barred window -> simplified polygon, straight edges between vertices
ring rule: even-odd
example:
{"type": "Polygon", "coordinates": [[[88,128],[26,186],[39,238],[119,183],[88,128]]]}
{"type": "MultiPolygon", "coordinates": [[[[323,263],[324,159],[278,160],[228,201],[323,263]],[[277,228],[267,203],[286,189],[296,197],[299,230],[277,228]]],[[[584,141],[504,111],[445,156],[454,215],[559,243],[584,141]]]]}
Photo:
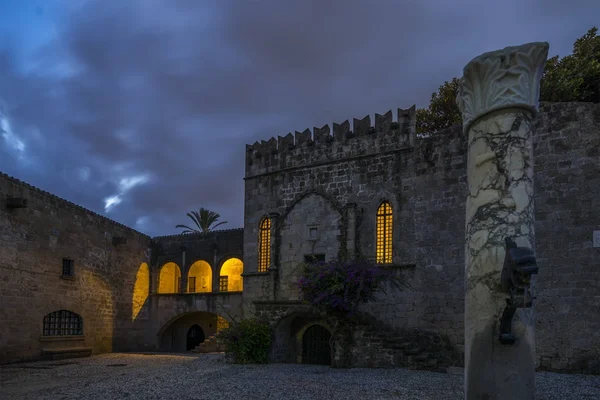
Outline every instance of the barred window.
{"type": "Polygon", "coordinates": [[[82,319],[78,314],[65,310],[59,310],[51,313],[45,316],[43,322],[43,336],[83,335],[83,326],[82,319]]]}
{"type": "Polygon", "coordinates": [[[228,290],[228,276],[220,276],[219,283],[219,291],[222,292],[227,292],[228,290]]]}
{"type": "Polygon", "coordinates": [[[266,217],[261,220],[259,232],[258,272],[266,272],[270,264],[270,253],[271,231],[271,222],[269,218],[266,217]]]}
{"type": "Polygon", "coordinates": [[[392,263],[392,238],[393,214],[391,205],[388,201],[384,201],[378,208],[376,218],[376,262],[379,264],[388,264],[392,263]]]}
{"type": "Polygon", "coordinates": [[[70,259],[64,258],[63,257],[62,268],[62,275],[70,277],[74,276],[74,261],[70,259]]]}
{"type": "Polygon", "coordinates": [[[196,292],[196,277],[189,277],[188,280],[189,284],[188,291],[189,293],[193,293],[196,292]]]}

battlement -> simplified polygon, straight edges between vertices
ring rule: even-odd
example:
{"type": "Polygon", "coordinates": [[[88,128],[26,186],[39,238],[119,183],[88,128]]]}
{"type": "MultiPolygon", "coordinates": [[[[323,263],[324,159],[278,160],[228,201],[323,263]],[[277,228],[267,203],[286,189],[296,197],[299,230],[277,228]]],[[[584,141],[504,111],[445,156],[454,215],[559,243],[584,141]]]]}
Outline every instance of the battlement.
{"type": "Polygon", "coordinates": [[[375,114],[374,126],[371,122],[371,114],[361,119],[353,118],[353,127],[351,131],[349,119],[339,124],[333,123],[333,135],[328,124],[320,128],[306,129],[301,132],[289,133],[285,136],[273,137],[266,141],[256,142],[251,145],[246,145],[246,178],[291,168],[304,167],[330,161],[337,161],[358,156],[374,155],[379,153],[414,147],[416,135],[416,106],[414,105],[408,109],[398,109],[395,122],[391,110],[383,114],[375,114]]]}

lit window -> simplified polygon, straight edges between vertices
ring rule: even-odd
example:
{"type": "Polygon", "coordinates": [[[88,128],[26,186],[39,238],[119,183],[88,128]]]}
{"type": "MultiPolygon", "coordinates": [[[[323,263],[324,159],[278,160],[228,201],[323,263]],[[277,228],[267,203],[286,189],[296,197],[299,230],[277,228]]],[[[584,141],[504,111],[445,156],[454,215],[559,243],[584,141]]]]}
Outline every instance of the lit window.
{"type": "Polygon", "coordinates": [[[265,217],[261,222],[260,225],[259,240],[258,269],[259,272],[266,272],[270,264],[270,251],[271,227],[271,223],[270,219],[265,217]]]}
{"type": "Polygon", "coordinates": [[[220,276],[219,283],[219,291],[222,292],[227,292],[228,290],[228,276],[220,276]]]}
{"type": "Polygon", "coordinates": [[[392,208],[389,202],[385,201],[378,207],[376,221],[376,262],[379,264],[388,264],[392,263],[392,235],[393,217],[392,208]]]}

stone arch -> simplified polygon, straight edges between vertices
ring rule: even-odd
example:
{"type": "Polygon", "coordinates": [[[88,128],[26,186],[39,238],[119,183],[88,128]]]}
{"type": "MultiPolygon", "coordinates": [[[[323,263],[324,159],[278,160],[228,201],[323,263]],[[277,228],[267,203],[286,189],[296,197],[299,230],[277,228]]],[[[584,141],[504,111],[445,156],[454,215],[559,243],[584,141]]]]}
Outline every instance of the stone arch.
{"type": "Polygon", "coordinates": [[[331,333],[333,332],[331,324],[324,316],[317,314],[307,308],[304,310],[298,310],[287,313],[284,317],[278,319],[273,326],[274,334],[274,339],[270,354],[271,360],[275,362],[294,363],[303,363],[303,338],[305,333],[311,326],[318,325],[322,326],[331,333]]]}
{"type": "Polygon", "coordinates": [[[295,206],[307,197],[312,195],[316,195],[321,197],[330,202],[335,209],[341,214],[343,214],[344,207],[333,197],[326,194],[320,191],[314,190],[309,190],[297,196],[292,202],[285,210],[281,217],[285,219],[295,206]]]}
{"type": "Polygon", "coordinates": [[[150,289],[150,270],[148,264],[144,262],[140,266],[137,272],[132,296],[132,321],[136,320],[141,311],[144,306],[149,295],[150,289]]]}
{"type": "Polygon", "coordinates": [[[159,275],[158,290],[158,294],[165,293],[180,293],[181,272],[180,267],[174,262],[166,262],[160,269],[159,275]]]}
{"type": "Polygon", "coordinates": [[[321,320],[319,321],[315,321],[307,324],[297,333],[296,340],[300,343],[298,347],[302,350],[300,357],[299,363],[306,364],[318,364],[331,365],[333,355],[331,352],[330,340],[332,339],[333,330],[326,321],[321,320]],[[316,339],[309,334],[315,329],[324,331],[327,336],[319,340],[320,347],[319,351],[324,353],[316,356],[308,349],[314,343],[307,343],[307,341],[313,341],[316,339]]]}
{"type": "Polygon", "coordinates": [[[306,256],[315,255],[326,260],[344,258],[347,250],[347,221],[346,210],[335,200],[316,191],[309,191],[298,197],[278,219],[276,242],[278,256],[279,276],[280,281],[279,290],[280,300],[297,300],[299,295],[296,283],[299,277],[298,265],[304,262],[306,256]]]}
{"type": "Polygon", "coordinates": [[[203,311],[193,311],[179,314],[172,318],[162,325],[157,334],[157,340],[159,344],[159,348],[164,351],[187,351],[188,337],[188,332],[192,326],[197,325],[202,329],[205,338],[208,338],[229,325],[231,321],[226,317],[214,313],[203,311]]]}
{"type": "Polygon", "coordinates": [[[187,279],[187,286],[186,291],[189,293],[205,293],[212,292],[213,272],[210,264],[204,260],[197,260],[192,264],[188,270],[187,279]]]}
{"type": "Polygon", "coordinates": [[[219,270],[219,278],[221,283],[221,279],[227,278],[227,290],[223,291],[243,291],[243,280],[242,276],[243,270],[243,262],[240,258],[231,257],[224,261],[221,266],[219,270]]]}

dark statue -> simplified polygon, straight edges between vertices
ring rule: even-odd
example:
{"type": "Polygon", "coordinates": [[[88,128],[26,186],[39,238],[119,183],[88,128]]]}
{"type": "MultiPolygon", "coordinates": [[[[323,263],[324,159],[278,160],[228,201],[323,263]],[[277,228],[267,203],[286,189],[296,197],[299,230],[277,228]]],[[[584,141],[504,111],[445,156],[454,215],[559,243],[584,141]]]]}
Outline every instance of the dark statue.
{"type": "Polygon", "coordinates": [[[530,248],[524,247],[517,247],[517,245],[510,237],[505,237],[506,250],[506,254],[501,277],[501,285],[503,292],[510,294],[506,301],[506,306],[500,320],[500,330],[499,339],[502,344],[514,344],[516,340],[516,336],[512,333],[512,320],[517,308],[531,308],[534,298],[532,294],[531,283],[531,276],[538,273],[538,267],[534,253],[530,248]]]}

